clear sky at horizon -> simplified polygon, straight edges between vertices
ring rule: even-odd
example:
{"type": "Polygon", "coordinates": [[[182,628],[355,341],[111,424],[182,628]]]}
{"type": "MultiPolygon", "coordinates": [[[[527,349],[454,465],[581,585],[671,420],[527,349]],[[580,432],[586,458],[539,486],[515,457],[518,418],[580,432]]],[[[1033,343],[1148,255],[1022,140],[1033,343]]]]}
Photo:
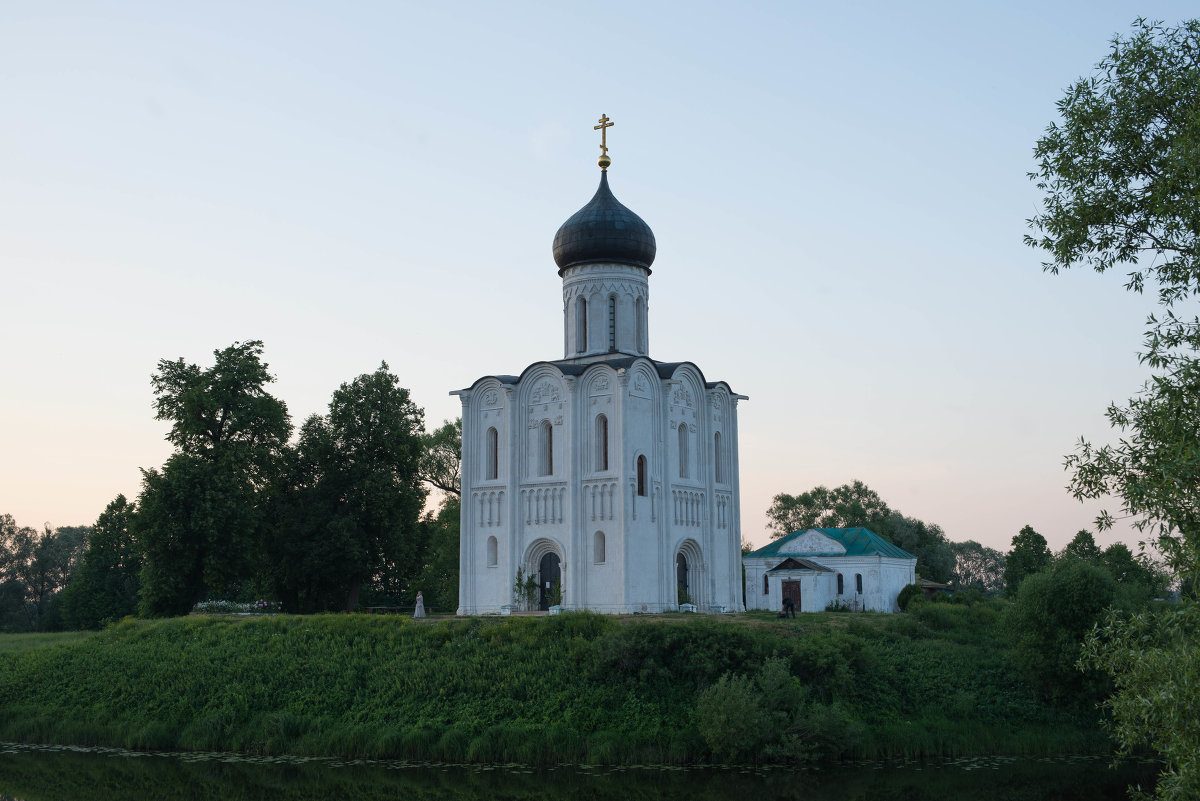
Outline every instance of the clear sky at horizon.
{"type": "MultiPolygon", "coordinates": [[[[689,360],[751,399],[740,406],[742,536],[765,544],[765,511],[773,495],[862,479],[897,510],[1002,550],[1027,522],[1060,549],[1101,507],[1070,499],[1061,462],[1080,436],[1111,441],[1103,409],[1132,395],[1147,376],[1136,360],[1151,299],[1126,292],[1121,274],[1042,273],[1039,254],[1021,243],[1038,203],[1032,149],[1068,85],[1093,67],[1138,15],[1174,23],[1198,14],[1185,2],[830,4],[606,3],[62,3],[0,5],[0,278],[5,304],[0,320],[0,509],[24,525],[91,523],[116,494],[138,495],[141,469],[164,462],[166,424],[154,420],[149,376],[162,357],[210,364],[214,348],[258,338],[295,423],[325,408],[334,388],[386,360],[434,425],[460,412],[449,391],[562,354],[561,285],[549,249],[556,228],[591,197],[598,179],[596,117],[608,113],[613,193],[652,226],[660,248],[650,283],[650,353],[661,360],[689,360]]],[[[1137,543],[1125,527],[1097,538],[1137,543]]]]}

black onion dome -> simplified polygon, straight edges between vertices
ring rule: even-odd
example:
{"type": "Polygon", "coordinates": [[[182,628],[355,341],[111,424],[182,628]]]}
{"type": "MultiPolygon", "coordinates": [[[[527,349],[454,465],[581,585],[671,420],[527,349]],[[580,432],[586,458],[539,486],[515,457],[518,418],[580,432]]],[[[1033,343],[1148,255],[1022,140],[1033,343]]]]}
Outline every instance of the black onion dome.
{"type": "Polygon", "coordinates": [[[641,218],[619,202],[609,190],[606,171],[601,173],[600,185],[592,199],[561,226],[555,236],[553,244],[553,255],[561,273],[570,266],[593,262],[612,262],[629,264],[643,268],[649,273],[656,254],[656,243],[652,230],[641,218]]]}

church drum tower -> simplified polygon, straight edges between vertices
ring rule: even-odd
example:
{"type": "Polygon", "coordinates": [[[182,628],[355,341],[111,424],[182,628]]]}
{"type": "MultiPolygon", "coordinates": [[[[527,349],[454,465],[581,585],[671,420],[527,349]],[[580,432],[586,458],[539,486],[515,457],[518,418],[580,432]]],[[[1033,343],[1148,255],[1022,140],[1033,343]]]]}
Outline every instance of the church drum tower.
{"type": "Polygon", "coordinates": [[[703,612],[742,611],[737,419],[738,396],[723,382],[708,382],[695,363],[657,361],[649,357],[648,294],[656,241],[647,223],[615,199],[608,185],[606,133],[612,122],[604,115],[595,129],[602,131],[601,182],[592,199],[558,229],[552,249],[564,289],[564,355],[562,360],[535,362],[518,375],[487,375],[457,394],[462,402],[463,431],[459,614],[504,613],[519,607],[513,588],[518,572],[537,578],[536,608],[547,609],[556,599],[563,608],[615,613],[674,611],[687,601],[703,612]]]}

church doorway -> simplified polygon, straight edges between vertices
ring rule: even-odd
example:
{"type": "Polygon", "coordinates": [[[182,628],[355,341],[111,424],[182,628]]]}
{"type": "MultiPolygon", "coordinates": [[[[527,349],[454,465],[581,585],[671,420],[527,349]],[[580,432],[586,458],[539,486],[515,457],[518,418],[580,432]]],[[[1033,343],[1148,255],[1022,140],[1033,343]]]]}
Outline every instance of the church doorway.
{"type": "Polygon", "coordinates": [[[801,589],[801,581],[785,580],[782,583],[782,596],[785,600],[789,598],[793,601],[794,605],[795,611],[803,611],[801,600],[802,596],[801,589]]]}
{"type": "Polygon", "coordinates": [[[677,555],[676,567],[678,603],[691,603],[691,598],[689,589],[688,574],[688,562],[686,557],[682,552],[677,555]]]}
{"type": "Polygon", "coordinates": [[[543,555],[540,561],[538,573],[539,581],[539,609],[543,611],[549,610],[550,606],[561,602],[561,578],[560,559],[556,553],[550,552],[543,555]]]}

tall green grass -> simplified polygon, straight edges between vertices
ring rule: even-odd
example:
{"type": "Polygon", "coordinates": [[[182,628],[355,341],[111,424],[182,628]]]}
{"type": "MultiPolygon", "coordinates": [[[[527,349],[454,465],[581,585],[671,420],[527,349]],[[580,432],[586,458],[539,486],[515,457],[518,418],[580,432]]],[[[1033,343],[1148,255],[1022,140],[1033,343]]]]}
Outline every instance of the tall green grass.
{"type": "Polygon", "coordinates": [[[1044,706],[1011,662],[993,613],[983,607],[934,606],[906,615],[814,615],[783,621],[761,616],[620,619],[584,613],[539,617],[452,620],[418,624],[403,618],[363,615],[295,616],[231,619],[194,617],[154,621],[126,620],[97,634],[53,647],[0,651],[0,739],[53,743],[101,744],[144,749],[217,750],[464,762],[686,764],[714,759],[693,718],[697,696],[725,675],[752,675],[769,658],[780,657],[814,704],[834,705],[858,734],[814,757],[916,756],[1096,751],[1107,745],[1096,719],[1044,706]]]}

